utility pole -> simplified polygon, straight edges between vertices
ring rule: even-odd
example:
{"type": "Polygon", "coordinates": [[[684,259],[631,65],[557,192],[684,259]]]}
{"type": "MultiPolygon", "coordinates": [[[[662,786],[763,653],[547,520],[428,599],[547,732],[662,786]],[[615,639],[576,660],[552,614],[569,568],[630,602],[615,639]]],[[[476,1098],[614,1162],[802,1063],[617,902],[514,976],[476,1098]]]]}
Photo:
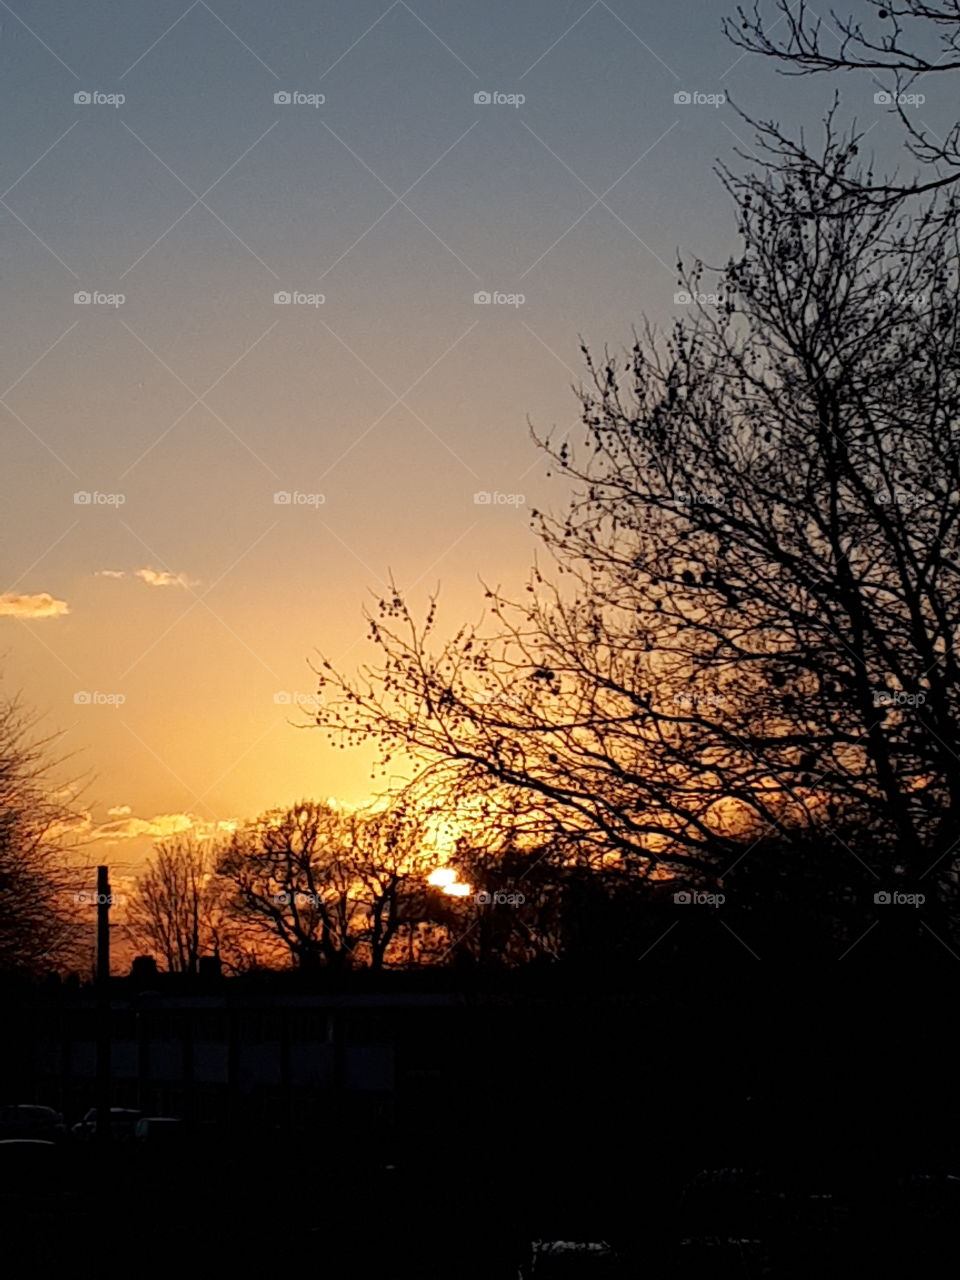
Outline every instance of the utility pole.
{"type": "Polygon", "coordinates": [[[97,1049],[96,1056],[96,1139],[99,1146],[110,1140],[111,1039],[109,982],[110,974],[110,943],[109,926],[110,889],[107,866],[98,866],[96,903],[97,917],[96,990],[97,1049]]]}

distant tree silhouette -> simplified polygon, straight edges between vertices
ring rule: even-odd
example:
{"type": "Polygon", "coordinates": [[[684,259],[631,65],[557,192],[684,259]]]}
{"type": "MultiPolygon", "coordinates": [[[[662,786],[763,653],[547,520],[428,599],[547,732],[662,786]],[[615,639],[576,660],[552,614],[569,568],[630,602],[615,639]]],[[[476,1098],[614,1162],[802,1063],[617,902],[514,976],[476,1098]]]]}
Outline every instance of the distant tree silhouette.
{"type": "Polygon", "coordinates": [[[288,810],[270,812],[238,829],[220,855],[217,872],[229,888],[228,910],[238,922],[301,969],[367,967],[378,970],[393,959],[403,960],[407,932],[416,929],[425,897],[425,880],[431,865],[420,823],[401,808],[374,813],[351,813],[320,802],[303,801],[288,810]]]}
{"type": "Polygon", "coordinates": [[[208,843],[187,834],[158,841],[153,856],[137,879],[135,892],[127,910],[128,928],[136,944],[163,960],[167,972],[197,975],[200,955],[211,953],[217,940],[217,906],[211,882],[214,856],[208,843]]]}
{"type": "Polygon", "coordinates": [[[736,206],[742,247],[725,268],[708,277],[701,263],[679,268],[685,315],[665,337],[647,327],[624,356],[584,354],[588,378],[580,393],[585,435],[581,445],[547,438],[538,441],[576,490],[565,515],[533,517],[557,570],[553,580],[535,567],[522,603],[489,589],[491,622],[435,644],[436,603],[420,624],[398,590],[381,600],[368,625],[382,659],[353,680],[319,667],[327,698],[318,720],[340,741],[374,740],[420,759],[422,783],[455,805],[478,795],[524,794],[584,857],[619,856],[641,878],[664,873],[713,886],[754,841],[771,857],[825,839],[840,863],[851,856],[838,832],[856,830],[873,878],[889,889],[926,877],[931,896],[953,894],[960,799],[960,466],[957,224],[949,207],[933,203],[913,214],[861,201],[857,151],[828,127],[822,155],[779,168],[776,148],[746,177],[721,173],[736,206]]]}
{"type": "Polygon", "coordinates": [[[38,739],[32,735],[36,724],[15,698],[0,700],[0,972],[35,972],[81,966],[90,957],[83,944],[90,939],[90,915],[85,915],[78,895],[89,886],[75,855],[74,833],[79,817],[63,800],[50,779],[52,738],[38,739]]]}

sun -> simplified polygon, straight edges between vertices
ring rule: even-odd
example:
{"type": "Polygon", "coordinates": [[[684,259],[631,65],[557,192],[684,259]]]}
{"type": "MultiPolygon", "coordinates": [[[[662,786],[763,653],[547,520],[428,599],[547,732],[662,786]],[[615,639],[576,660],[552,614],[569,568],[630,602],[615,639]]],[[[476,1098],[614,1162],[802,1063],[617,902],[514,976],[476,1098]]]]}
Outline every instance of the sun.
{"type": "Polygon", "coordinates": [[[440,888],[445,895],[456,897],[467,897],[472,891],[472,885],[459,881],[457,872],[453,868],[446,866],[441,866],[432,871],[427,878],[427,883],[434,887],[440,888]]]}

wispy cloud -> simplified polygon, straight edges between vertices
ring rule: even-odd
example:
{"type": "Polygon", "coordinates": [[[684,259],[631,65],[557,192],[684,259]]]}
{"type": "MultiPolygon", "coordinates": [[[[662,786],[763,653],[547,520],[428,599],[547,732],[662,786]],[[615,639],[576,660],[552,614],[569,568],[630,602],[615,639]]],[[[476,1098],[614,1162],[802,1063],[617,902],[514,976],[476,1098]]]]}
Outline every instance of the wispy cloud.
{"type": "Polygon", "coordinates": [[[180,587],[187,588],[197,585],[197,581],[192,579],[185,573],[177,573],[166,570],[158,570],[151,567],[144,567],[131,571],[112,569],[101,569],[95,571],[95,576],[113,579],[124,579],[130,576],[138,579],[150,586],[159,587],[180,587]]]}
{"type": "MultiPolygon", "coordinates": [[[[129,816],[129,806],[121,806],[127,810],[127,816],[119,817],[114,821],[93,826],[89,834],[89,840],[103,840],[111,842],[122,841],[140,837],[158,839],[170,836],[193,829],[194,819],[189,815],[181,813],[157,815],[150,819],[145,819],[129,816]]],[[[111,814],[116,811],[108,810],[111,814]]]]}
{"type": "Polygon", "coordinates": [[[24,619],[35,619],[61,616],[69,613],[69,605],[64,601],[55,599],[48,593],[40,593],[29,595],[14,593],[0,594],[0,616],[8,616],[24,619]]]}
{"type": "Polygon", "coordinates": [[[111,807],[107,810],[108,816],[115,818],[125,817],[131,815],[133,809],[128,805],[119,805],[111,807]]]}
{"type": "Polygon", "coordinates": [[[196,585],[195,581],[190,579],[186,574],[154,569],[149,567],[145,567],[135,571],[135,576],[149,585],[158,587],[179,586],[184,588],[196,585]]]}

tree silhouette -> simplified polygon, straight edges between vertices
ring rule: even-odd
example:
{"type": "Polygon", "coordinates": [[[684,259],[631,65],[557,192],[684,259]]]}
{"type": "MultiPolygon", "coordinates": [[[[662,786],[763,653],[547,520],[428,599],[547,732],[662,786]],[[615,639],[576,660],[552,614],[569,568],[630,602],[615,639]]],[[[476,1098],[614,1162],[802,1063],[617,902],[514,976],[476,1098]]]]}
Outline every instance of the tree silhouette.
{"type": "Polygon", "coordinates": [[[663,873],[714,884],[752,842],[779,832],[779,848],[826,839],[838,859],[859,858],[886,887],[929,876],[928,886],[953,892],[960,781],[960,705],[956,641],[960,620],[960,451],[956,217],[936,202],[913,214],[862,201],[856,147],[835,136],[829,125],[817,162],[779,166],[776,148],[747,176],[721,174],[736,207],[742,246],[704,294],[705,268],[697,262],[678,281],[692,302],[667,336],[646,328],[623,356],[584,354],[588,377],[580,392],[584,439],[538,441],[576,490],[564,516],[533,516],[557,572],[533,570],[524,603],[488,590],[491,621],[436,644],[436,602],[420,624],[395,590],[368,621],[381,660],[353,681],[322,665],[327,701],[317,720],[341,741],[377,738],[386,754],[409,751],[422,763],[421,781],[456,805],[472,796],[522,793],[584,858],[616,854],[644,877],[663,873]],[[859,851],[839,833],[857,831],[859,851]]]}
{"type": "Polygon", "coordinates": [[[157,842],[155,854],[137,879],[136,891],[128,908],[128,927],[137,945],[161,957],[168,972],[197,975],[200,956],[212,950],[216,942],[217,908],[211,884],[213,856],[209,845],[189,835],[181,835],[157,842]]]}
{"type": "Polygon", "coordinates": [[[425,896],[425,878],[431,866],[420,823],[403,808],[359,814],[314,801],[303,801],[288,810],[270,812],[238,829],[222,852],[217,865],[218,874],[229,887],[228,912],[239,923],[248,927],[273,958],[283,955],[297,967],[310,971],[323,967],[340,971],[359,966],[378,970],[392,959],[392,949],[403,957],[406,934],[417,926],[425,896]]]}
{"type": "MultiPolygon", "coordinates": [[[[865,0],[871,12],[867,21],[831,13],[827,22],[803,0],[771,0],[770,8],[760,3],[737,9],[737,16],[722,23],[727,37],[742,50],[772,59],[784,75],[806,75],[868,71],[876,89],[875,106],[895,112],[904,130],[907,151],[920,165],[913,177],[902,179],[876,176],[871,172],[839,175],[827,193],[829,201],[855,196],[890,208],[907,197],[954,189],[960,177],[960,121],[942,136],[926,125],[916,111],[917,99],[927,77],[944,78],[960,71],[960,10],[954,0],[865,0]]],[[[802,139],[791,139],[773,123],[760,126],[766,137],[778,146],[784,166],[814,167],[822,178],[828,171],[807,148],[802,139]]]]}
{"type": "Polygon", "coordinates": [[[84,954],[84,941],[89,935],[89,919],[84,917],[83,889],[89,888],[79,862],[72,856],[80,814],[73,812],[49,778],[51,738],[38,739],[33,736],[35,722],[15,698],[0,701],[0,971],[38,972],[82,964],[89,956],[84,954]]]}

